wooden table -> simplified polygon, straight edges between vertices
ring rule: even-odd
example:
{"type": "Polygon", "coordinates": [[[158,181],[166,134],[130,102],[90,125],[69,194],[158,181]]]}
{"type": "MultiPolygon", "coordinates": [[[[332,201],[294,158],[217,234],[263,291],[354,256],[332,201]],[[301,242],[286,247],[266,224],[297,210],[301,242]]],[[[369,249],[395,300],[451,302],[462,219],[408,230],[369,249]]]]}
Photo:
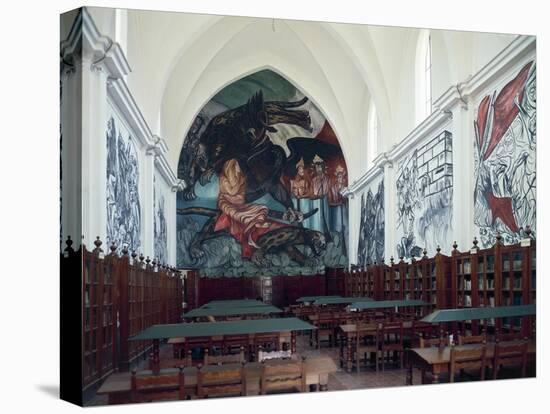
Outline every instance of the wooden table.
{"type": "Polygon", "coordinates": [[[185,356],[190,351],[188,344],[192,342],[194,347],[208,346],[214,341],[220,341],[236,339],[232,344],[247,347],[254,343],[256,339],[266,335],[277,336],[277,348],[284,348],[284,344],[290,344],[291,353],[296,353],[296,332],[316,329],[316,327],[298,318],[276,318],[274,319],[230,321],[189,323],[176,324],[154,325],[135,335],[129,340],[153,340],[153,350],[150,365],[156,372],[160,368],[159,347],[161,339],[184,338],[183,345],[185,356]]]}
{"type": "Polygon", "coordinates": [[[199,308],[194,309],[182,316],[185,318],[191,318],[206,317],[210,316],[215,317],[221,317],[221,318],[233,316],[265,316],[273,314],[279,314],[283,312],[281,309],[270,305],[264,305],[262,306],[230,306],[199,308]]]}
{"type": "MultiPolygon", "coordinates": [[[[321,356],[306,359],[306,384],[310,386],[310,389],[323,391],[327,390],[329,374],[337,371],[337,366],[330,357],[321,356]]],[[[132,375],[128,372],[111,374],[97,391],[97,395],[108,395],[108,404],[115,404],[130,403],[131,384],[130,379],[132,375]]],[[[246,364],[247,395],[259,395],[261,364],[256,362],[246,364]]],[[[184,370],[185,385],[191,395],[196,395],[196,367],[186,367],[184,370]]],[[[206,370],[216,370],[223,369],[224,366],[208,366],[201,369],[206,370]]],[[[152,371],[149,370],[139,371],[138,375],[153,375],[152,371]]],[[[178,370],[172,369],[161,370],[161,373],[175,372],[178,370]]],[[[269,364],[285,363],[283,361],[270,361],[269,364]]],[[[234,366],[234,364],[229,364],[224,367],[229,367],[234,366]]]]}
{"type": "MultiPolygon", "coordinates": [[[[434,382],[438,382],[440,375],[449,371],[450,367],[450,357],[451,347],[445,347],[441,350],[437,347],[432,347],[428,348],[413,348],[408,350],[406,384],[412,386],[412,373],[413,367],[432,374],[434,382]]],[[[486,344],[486,356],[487,360],[491,361],[494,354],[495,343],[491,342],[486,344]]],[[[534,341],[530,341],[528,348],[528,354],[531,359],[536,354],[536,345],[534,341]]],[[[469,344],[454,347],[458,349],[465,349],[479,347],[479,344],[469,344]]],[[[514,341],[501,343],[513,343],[514,341]]]]}
{"type": "Polygon", "coordinates": [[[265,303],[261,301],[253,299],[240,299],[238,300],[218,300],[209,302],[201,306],[202,309],[207,308],[233,307],[246,307],[250,306],[254,307],[261,306],[270,306],[265,303]]]}

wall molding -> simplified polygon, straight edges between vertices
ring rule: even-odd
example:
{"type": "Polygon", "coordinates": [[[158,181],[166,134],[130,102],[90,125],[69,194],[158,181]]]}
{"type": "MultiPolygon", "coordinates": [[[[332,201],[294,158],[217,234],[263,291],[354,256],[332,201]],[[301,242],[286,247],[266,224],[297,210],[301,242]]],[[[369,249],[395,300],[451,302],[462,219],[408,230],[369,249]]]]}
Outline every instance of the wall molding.
{"type": "Polygon", "coordinates": [[[155,165],[167,183],[170,188],[180,185],[178,180],[167,159],[168,147],[164,139],[153,134],[126,83],[125,77],[132,71],[121,47],[109,37],[101,34],[86,8],[82,7],[74,21],[68,36],[61,44],[61,67],[69,66],[73,71],[78,64],[90,63],[90,70],[104,71],[107,76],[107,98],[114,106],[127,123],[132,132],[133,137],[139,145],[141,149],[145,148],[146,154],[151,150],[155,158],[155,165]]]}

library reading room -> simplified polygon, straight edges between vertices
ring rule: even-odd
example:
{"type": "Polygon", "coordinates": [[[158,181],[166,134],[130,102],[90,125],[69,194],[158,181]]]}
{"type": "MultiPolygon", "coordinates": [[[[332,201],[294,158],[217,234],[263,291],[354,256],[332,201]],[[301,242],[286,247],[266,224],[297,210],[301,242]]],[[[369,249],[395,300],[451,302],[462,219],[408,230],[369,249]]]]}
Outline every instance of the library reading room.
{"type": "Polygon", "coordinates": [[[439,383],[502,381],[536,376],[536,41],[535,36],[139,10],[83,7],[60,16],[61,268],[61,398],[82,406],[188,400],[290,393],[316,393],[385,387],[416,387],[439,383]]]}

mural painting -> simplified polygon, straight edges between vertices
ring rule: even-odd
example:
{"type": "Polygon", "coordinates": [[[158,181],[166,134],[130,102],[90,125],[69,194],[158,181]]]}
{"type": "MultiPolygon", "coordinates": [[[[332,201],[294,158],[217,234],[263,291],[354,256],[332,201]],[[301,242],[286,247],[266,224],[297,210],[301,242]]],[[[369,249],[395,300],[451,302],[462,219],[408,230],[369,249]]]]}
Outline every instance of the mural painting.
{"type": "Polygon", "coordinates": [[[481,100],[474,123],[475,137],[475,152],[474,223],[478,229],[482,247],[494,246],[496,233],[501,233],[505,244],[517,243],[522,236],[521,229],[530,226],[534,237],[536,234],[536,68],[534,62],[529,62],[517,73],[516,77],[506,84],[499,92],[495,91],[481,100]]]}
{"type": "Polygon", "coordinates": [[[164,195],[157,196],[158,193],[156,181],[156,177],[154,177],[153,195],[154,195],[154,247],[155,257],[159,263],[164,264],[168,263],[167,234],[167,224],[165,212],[165,200],[164,195]]]}
{"type": "Polygon", "coordinates": [[[443,249],[450,247],[454,241],[450,240],[452,233],[452,206],[453,188],[452,165],[452,136],[450,132],[444,131],[436,137],[415,150],[398,164],[396,184],[397,198],[397,222],[398,242],[396,249],[398,257],[412,258],[422,256],[422,250],[426,249],[429,255],[434,255],[438,244],[443,249]]]}
{"type": "Polygon", "coordinates": [[[345,243],[347,231],[347,201],[340,193],[347,185],[347,169],[337,138],[326,119],[310,100],[281,76],[269,70],[264,70],[239,80],[223,89],[206,104],[195,119],[186,137],[180,156],[178,175],[187,185],[178,195],[178,267],[198,267],[204,275],[293,274],[315,272],[325,266],[343,266],[347,264],[347,249],[345,243]]]}
{"type": "Polygon", "coordinates": [[[384,262],[385,239],[384,194],[384,182],[380,180],[376,193],[372,193],[371,188],[365,193],[361,194],[361,212],[357,258],[357,264],[362,267],[370,264],[384,262]]]}
{"type": "Polygon", "coordinates": [[[114,243],[118,248],[126,245],[130,251],[139,249],[141,244],[140,238],[141,220],[141,213],[139,193],[138,189],[139,183],[139,170],[137,153],[133,143],[129,136],[125,138],[117,124],[114,117],[110,117],[107,126],[106,138],[107,152],[107,167],[106,171],[107,187],[107,245],[114,243]]]}

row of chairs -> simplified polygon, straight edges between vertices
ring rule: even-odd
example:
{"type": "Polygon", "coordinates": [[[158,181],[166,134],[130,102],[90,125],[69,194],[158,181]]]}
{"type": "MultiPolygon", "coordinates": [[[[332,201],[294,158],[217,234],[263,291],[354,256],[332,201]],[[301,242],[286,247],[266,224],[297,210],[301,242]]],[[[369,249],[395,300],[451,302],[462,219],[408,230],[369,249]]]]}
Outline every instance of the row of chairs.
{"type": "MultiPolygon", "coordinates": [[[[201,365],[197,365],[197,372],[196,389],[192,390],[186,387],[183,366],[179,367],[179,371],[167,370],[156,375],[139,375],[136,370],[132,370],[131,381],[131,402],[146,402],[164,400],[199,398],[238,396],[247,395],[247,363],[243,362],[239,364],[225,365],[215,369],[210,369],[201,365]]],[[[283,392],[306,392],[306,382],[305,359],[300,360],[282,361],[275,363],[262,363],[260,377],[260,394],[265,394],[283,392]]]]}
{"type": "MultiPolygon", "coordinates": [[[[468,370],[481,380],[485,380],[487,370],[492,370],[492,375],[493,379],[497,379],[502,368],[504,367],[513,368],[518,371],[521,378],[525,377],[527,373],[529,340],[525,339],[521,339],[517,334],[503,334],[496,339],[492,358],[487,357],[487,334],[471,336],[458,336],[458,345],[474,344],[479,345],[472,348],[460,348],[452,347],[450,355],[449,382],[454,382],[457,375],[463,376],[467,370],[468,370]]],[[[448,340],[445,339],[443,345],[440,338],[435,338],[427,339],[421,338],[420,343],[421,348],[430,347],[448,346],[448,340]]],[[[430,383],[434,379],[427,377],[426,373],[422,370],[422,383],[430,383]]]]}
{"type": "Polygon", "coordinates": [[[173,353],[175,359],[187,359],[194,348],[201,348],[210,353],[210,355],[218,354],[227,355],[244,352],[247,361],[253,360],[260,350],[272,350],[276,351],[280,350],[280,342],[279,333],[256,334],[253,341],[251,344],[248,335],[240,335],[220,336],[219,338],[211,337],[201,337],[187,338],[186,341],[180,344],[174,344],[173,353]]]}

